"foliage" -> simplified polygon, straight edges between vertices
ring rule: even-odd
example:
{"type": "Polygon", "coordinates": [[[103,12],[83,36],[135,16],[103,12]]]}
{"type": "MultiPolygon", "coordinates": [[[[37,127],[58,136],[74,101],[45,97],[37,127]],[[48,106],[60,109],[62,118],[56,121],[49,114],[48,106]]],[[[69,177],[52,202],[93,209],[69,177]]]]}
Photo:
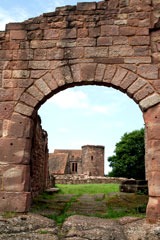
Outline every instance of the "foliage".
{"type": "Polygon", "coordinates": [[[109,163],[111,168],[112,166],[112,170],[109,174],[110,177],[122,177],[140,179],[145,179],[145,161],[144,156],[145,156],[144,135],[144,130],[142,127],[142,129],[134,131],[130,133],[125,133],[122,137],[120,141],[116,145],[116,146],[114,153],[116,154],[108,158],[109,163]]]}
{"type": "Polygon", "coordinates": [[[74,194],[80,196],[83,194],[90,194],[103,193],[107,194],[111,192],[119,192],[119,184],[71,184],[73,185],[65,184],[56,184],[56,188],[57,186],[60,190],[59,193],[62,194],[74,194]]]}

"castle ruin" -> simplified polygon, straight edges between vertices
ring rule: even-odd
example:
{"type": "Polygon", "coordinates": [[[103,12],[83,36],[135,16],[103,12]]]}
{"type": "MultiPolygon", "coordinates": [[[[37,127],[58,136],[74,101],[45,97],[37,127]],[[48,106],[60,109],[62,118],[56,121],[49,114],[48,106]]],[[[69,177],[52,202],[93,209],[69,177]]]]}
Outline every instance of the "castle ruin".
{"type": "Polygon", "coordinates": [[[49,168],[50,174],[56,175],[65,174],[85,174],[91,176],[104,176],[104,146],[87,145],[83,146],[82,145],[82,150],[55,150],[54,153],[50,153],[49,156],[49,168]]]}

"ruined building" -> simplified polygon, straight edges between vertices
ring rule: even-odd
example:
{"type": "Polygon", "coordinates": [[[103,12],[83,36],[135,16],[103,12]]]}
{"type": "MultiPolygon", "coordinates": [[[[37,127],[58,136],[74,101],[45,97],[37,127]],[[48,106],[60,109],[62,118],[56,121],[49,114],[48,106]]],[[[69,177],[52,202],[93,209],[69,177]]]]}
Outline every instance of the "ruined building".
{"type": "MultiPolygon", "coordinates": [[[[40,192],[42,181],[46,182],[47,173],[42,170],[47,169],[45,165],[41,170],[42,176],[35,166],[41,167],[37,144],[35,137],[37,129],[35,123],[38,109],[51,97],[67,88],[86,85],[95,85],[114,88],[128,95],[140,108],[143,114],[145,125],[145,156],[146,176],[149,188],[149,200],[147,208],[147,221],[151,223],[160,223],[160,111],[160,7],[159,0],[107,0],[97,2],[79,3],[75,6],[56,8],[55,12],[45,13],[37,17],[29,19],[21,23],[11,23],[6,25],[6,30],[0,33],[0,211],[26,212],[30,209],[31,197],[40,192]]],[[[42,151],[46,157],[45,137],[43,133],[40,138],[45,142],[42,151]]]]}
{"type": "Polygon", "coordinates": [[[93,176],[104,176],[104,146],[87,145],[83,146],[82,145],[82,150],[55,150],[54,153],[49,154],[49,169],[50,173],[55,174],[53,175],[66,174],[85,174],[93,176]]]}

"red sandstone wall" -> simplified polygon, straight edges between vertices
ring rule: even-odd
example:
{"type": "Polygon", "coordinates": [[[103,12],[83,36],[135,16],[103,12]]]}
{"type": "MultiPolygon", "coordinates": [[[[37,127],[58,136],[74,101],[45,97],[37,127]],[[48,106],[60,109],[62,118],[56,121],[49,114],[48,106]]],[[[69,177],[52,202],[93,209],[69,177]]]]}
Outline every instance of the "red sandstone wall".
{"type": "Polygon", "coordinates": [[[82,147],[82,166],[84,175],[86,173],[92,176],[104,176],[104,147],[102,146],[97,146],[87,145],[82,147]]]}
{"type": "Polygon", "coordinates": [[[103,177],[99,176],[90,176],[78,174],[77,175],[73,174],[68,174],[66,175],[54,175],[54,178],[55,184],[91,184],[89,183],[100,184],[117,183],[121,183],[125,180],[129,180],[125,178],[103,177]]]}
{"type": "Polygon", "coordinates": [[[49,180],[48,161],[48,142],[47,133],[42,129],[41,124],[41,120],[39,116],[38,115],[35,119],[34,124],[34,130],[32,146],[31,163],[31,192],[32,198],[36,197],[38,194],[45,190],[48,184],[49,184],[49,180]]]}

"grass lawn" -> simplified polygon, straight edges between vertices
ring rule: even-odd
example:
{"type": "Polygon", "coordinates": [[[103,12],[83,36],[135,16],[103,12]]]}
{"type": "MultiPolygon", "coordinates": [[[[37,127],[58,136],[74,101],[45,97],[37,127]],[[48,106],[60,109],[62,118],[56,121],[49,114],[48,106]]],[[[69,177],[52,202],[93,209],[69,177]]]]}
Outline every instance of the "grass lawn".
{"type": "Polygon", "coordinates": [[[58,225],[62,225],[65,219],[72,215],[79,214],[79,215],[94,216],[102,218],[118,218],[128,216],[145,217],[145,212],[148,199],[148,196],[144,195],[131,194],[127,195],[118,195],[119,189],[119,184],[78,184],[74,185],[66,184],[57,184],[56,186],[61,190],[57,193],[51,195],[45,192],[35,199],[33,201],[32,207],[31,211],[42,215],[56,221],[58,225]],[[98,193],[104,193],[106,198],[102,201],[106,201],[106,205],[107,207],[106,211],[98,214],[96,213],[91,214],[78,212],[71,212],[69,211],[73,203],[78,202],[82,204],[78,199],[78,197],[84,194],[95,194],[98,193]],[[72,197],[68,201],[62,202],[64,201],[55,201],[59,194],[68,194],[77,195],[72,197]],[[109,196],[108,194],[112,192],[117,194],[109,196]]]}
{"type": "Polygon", "coordinates": [[[60,190],[59,193],[62,194],[72,194],[79,195],[79,196],[83,194],[91,194],[102,193],[107,194],[111,192],[119,192],[119,184],[71,184],[73,185],[65,184],[56,184],[56,188],[57,186],[60,190]]]}

